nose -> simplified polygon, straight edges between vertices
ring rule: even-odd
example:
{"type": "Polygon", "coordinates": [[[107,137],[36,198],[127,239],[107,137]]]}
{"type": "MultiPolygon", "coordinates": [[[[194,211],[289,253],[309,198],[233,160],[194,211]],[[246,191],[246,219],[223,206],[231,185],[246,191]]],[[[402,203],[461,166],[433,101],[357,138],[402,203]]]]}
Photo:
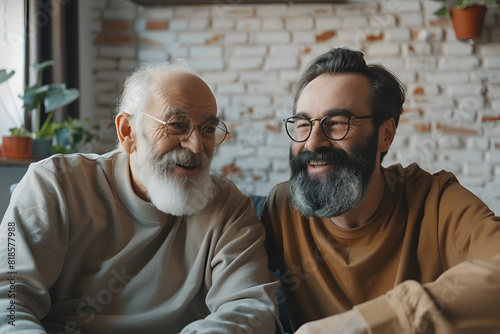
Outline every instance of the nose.
{"type": "Polygon", "coordinates": [[[313,124],[311,133],[309,137],[306,141],[304,147],[308,150],[314,152],[319,148],[322,147],[330,147],[332,144],[330,139],[326,137],[322,130],[318,119],[316,123],[315,121],[313,124]]]}
{"type": "Polygon", "coordinates": [[[204,150],[204,146],[201,135],[199,131],[200,131],[198,126],[194,126],[194,128],[189,137],[184,140],[180,143],[181,146],[190,150],[194,153],[199,153],[203,151],[204,150]]]}

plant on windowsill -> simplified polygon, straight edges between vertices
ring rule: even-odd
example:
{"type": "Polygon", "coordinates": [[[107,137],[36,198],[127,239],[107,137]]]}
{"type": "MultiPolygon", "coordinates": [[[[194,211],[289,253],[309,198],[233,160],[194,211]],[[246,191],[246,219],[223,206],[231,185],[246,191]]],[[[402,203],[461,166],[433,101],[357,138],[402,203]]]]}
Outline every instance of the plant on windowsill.
{"type": "Polygon", "coordinates": [[[449,15],[451,18],[456,37],[459,40],[470,41],[472,44],[475,40],[480,38],[482,33],[485,15],[488,8],[498,13],[500,9],[500,0],[433,0],[442,3],[442,6],[433,14],[441,18],[447,17],[449,15]]]}
{"type": "MultiPolygon", "coordinates": [[[[39,159],[47,157],[51,154],[50,150],[53,142],[54,130],[57,123],[52,122],[55,111],[75,101],[79,96],[79,91],[75,88],[68,89],[65,84],[42,84],[43,73],[45,69],[51,67],[56,63],[52,60],[47,60],[32,66],[37,70],[37,80],[35,84],[25,89],[24,94],[21,98],[24,102],[25,116],[32,119],[32,130],[30,135],[34,140],[33,158],[39,159]],[[41,125],[41,114],[43,110],[47,115],[45,121],[41,125]]],[[[23,126],[18,128],[10,129],[13,134],[18,132],[27,135],[26,130],[22,131],[23,126]]],[[[13,76],[13,71],[8,75],[13,76]]]]}
{"type": "Polygon", "coordinates": [[[74,153],[78,151],[78,145],[89,143],[94,138],[96,133],[99,129],[98,125],[91,126],[91,130],[86,130],[84,126],[84,121],[87,122],[90,120],[86,119],[83,121],[79,119],[74,119],[68,116],[68,120],[54,124],[53,128],[56,141],[56,145],[51,148],[56,153],[61,153],[65,154],[70,153],[74,153]]]}

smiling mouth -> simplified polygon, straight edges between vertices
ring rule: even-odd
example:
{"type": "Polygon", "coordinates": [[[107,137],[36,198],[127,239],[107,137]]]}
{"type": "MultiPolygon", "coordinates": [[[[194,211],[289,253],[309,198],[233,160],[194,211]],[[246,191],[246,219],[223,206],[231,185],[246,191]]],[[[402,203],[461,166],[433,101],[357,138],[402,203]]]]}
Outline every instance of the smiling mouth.
{"type": "Polygon", "coordinates": [[[310,160],[309,163],[310,166],[315,167],[320,167],[325,166],[330,164],[329,162],[322,160],[310,160]]]}
{"type": "Polygon", "coordinates": [[[177,164],[177,166],[178,166],[185,169],[196,169],[197,167],[197,165],[195,164],[177,164]]]}

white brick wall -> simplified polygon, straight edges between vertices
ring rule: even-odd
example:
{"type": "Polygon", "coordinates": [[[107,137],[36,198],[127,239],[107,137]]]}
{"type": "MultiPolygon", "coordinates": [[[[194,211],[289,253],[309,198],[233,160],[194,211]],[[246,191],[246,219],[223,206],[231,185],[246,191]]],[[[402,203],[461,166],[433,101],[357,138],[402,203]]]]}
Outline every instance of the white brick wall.
{"type": "Polygon", "coordinates": [[[291,113],[291,91],[302,70],[312,58],[334,47],[348,46],[364,50],[368,62],[384,64],[395,72],[406,86],[408,98],[395,141],[383,164],[418,162],[431,172],[447,169],[455,173],[461,182],[483,199],[496,213],[500,213],[500,31],[493,15],[488,16],[484,35],[480,42],[474,45],[457,41],[449,20],[437,20],[432,14],[438,4],[432,0],[378,1],[355,1],[345,4],[291,4],[245,5],[217,0],[210,6],[138,7],[127,1],[108,1],[92,7],[92,30],[95,38],[94,52],[92,89],[96,106],[92,119],[111,119],[114,102],[122,86],[124,77],[141,61],[151,59],[166,59],[170,56],[183,57],[197,70],[215,92],[220,111],[231,132],[230,139],[217,149],[213,166],[215,170],[233,171],[227,174],[244,192],[265,195],[275,184],[288,178],[288,155],[289,141],[282,127],[281,119],[291,113]],[[126,21],[131,27],[122,33],[131,35],[130,43],[98,41],[97,37],[108,32],[102,30],[103,22],[126,21]]]}

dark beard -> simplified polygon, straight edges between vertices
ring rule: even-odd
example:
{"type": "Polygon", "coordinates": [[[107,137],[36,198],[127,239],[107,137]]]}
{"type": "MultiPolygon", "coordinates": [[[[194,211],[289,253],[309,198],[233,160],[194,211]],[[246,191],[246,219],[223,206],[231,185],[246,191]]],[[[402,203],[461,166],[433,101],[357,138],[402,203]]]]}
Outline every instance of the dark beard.
{"type": "Polygon", "coordinates": [[[351,210],[363,199],[370,184],[373,175],[377,155],[378,131],[374,131],[372,135],[367,138],[365,143],[353,145],[352,155],[348,155],[344,150],[320,148],[316,152],[306,151],[300,153],[294,157],[290,148],[289,160],[291,172],[289,187],[291,205],[306,217],[334,217],[339,216],[351,210]],[[332,164],[333,168],[322,177],[310,176],[307,170],[307,163],[312,159],[324,160],[332,164]]]}

